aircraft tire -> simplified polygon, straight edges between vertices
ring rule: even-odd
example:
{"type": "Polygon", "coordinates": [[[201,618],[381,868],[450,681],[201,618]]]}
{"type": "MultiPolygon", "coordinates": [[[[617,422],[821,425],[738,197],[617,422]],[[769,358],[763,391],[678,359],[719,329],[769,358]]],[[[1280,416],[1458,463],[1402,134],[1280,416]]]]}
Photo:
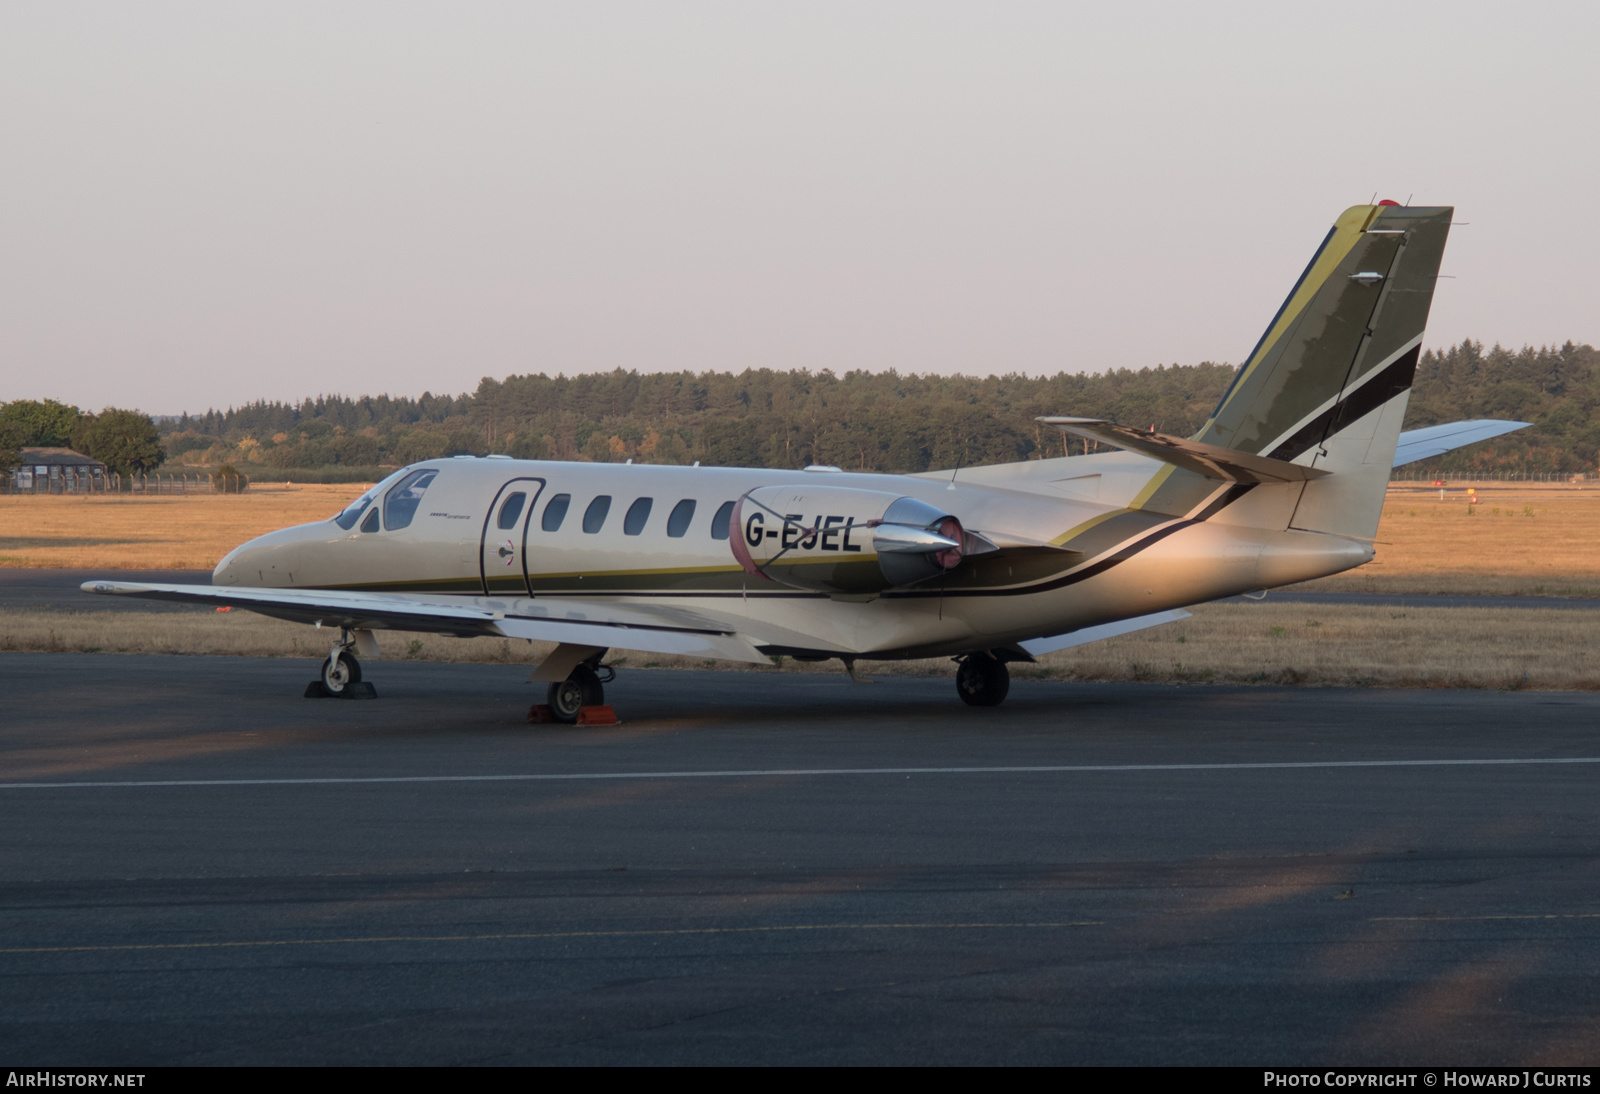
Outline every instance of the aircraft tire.
{"type": "Polygon", "coordinates": [[[322,663],[320,677],[329,694],[335,696],[342,696],[350,686],[361,680],[361,671],[359,663],[355,657],[345,651],[338,655],[337,664],[332,656],[322,663]]]}
{"type": "Polygon", "coordinates": [[[585,663],[577,665],[565,680],[549,685],[547,693],[547,703],[555,719],[560,722],[568,724],[576,723],[580,707],[602,705],[604,701],[603,685],[593,667],[585,663]]]}
{"type": "Polygon", "coordinates": [[[1008,695],[1010,679],[1005,663],[986,653],[974,653],[966,657],[960,664],[956,678],[958,693],[963,702],[970,706],[991,707],[1000,705],[1008,695]]]}

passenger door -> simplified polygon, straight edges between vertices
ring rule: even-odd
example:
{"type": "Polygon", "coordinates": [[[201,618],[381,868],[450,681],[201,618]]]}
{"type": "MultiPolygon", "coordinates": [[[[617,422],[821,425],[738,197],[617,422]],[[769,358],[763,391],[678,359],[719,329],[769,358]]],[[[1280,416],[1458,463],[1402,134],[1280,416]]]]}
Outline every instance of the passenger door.
{"type": "Polygon", "coordinates": [[[517,478],[506,483],[495,496],[485,520],[480,551],[480,570],[485,595],[528,596],[526,553],[528,523],[546,480],[537,478],[517,478]]]}

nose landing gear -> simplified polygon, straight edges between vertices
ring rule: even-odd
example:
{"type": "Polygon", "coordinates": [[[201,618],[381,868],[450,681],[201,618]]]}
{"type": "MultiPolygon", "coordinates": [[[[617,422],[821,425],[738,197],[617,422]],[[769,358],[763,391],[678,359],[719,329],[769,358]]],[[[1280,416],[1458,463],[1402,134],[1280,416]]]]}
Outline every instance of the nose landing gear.
{"type": "Polygon", "coordinates": [[[376,691],[372,684],[362,681],[361,667],[353,651],[359,649],[364,653],[377,656],[376,642],[370,632],[343,628],[329,655],[321,665],[318,679],[310,681],[303,696],[307,698],[338,698],[367,699],[376,698],[376,691]]]}
{"type": "Polygon", "coordinates": [[[354,656],[342,650],[335,649],[328,659],[321,664],[320,675],[321,682],[330,695],[337,696],[342,695],[346,688],[361,681],[361,671],[360,664],[354,656]]]}

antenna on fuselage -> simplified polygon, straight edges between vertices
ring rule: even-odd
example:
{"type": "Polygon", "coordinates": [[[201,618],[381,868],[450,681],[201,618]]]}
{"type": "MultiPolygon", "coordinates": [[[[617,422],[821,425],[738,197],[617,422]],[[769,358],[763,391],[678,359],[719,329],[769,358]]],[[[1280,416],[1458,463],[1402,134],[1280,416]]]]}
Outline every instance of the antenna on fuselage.
{"type": "Polygon", "coordinates": [[[947,487],[947,491],[954,491],[956,488],[956,478],[967,454],[967,450],[964,446],[962,455],[962,459],[958,461],[953,470],[950,482],[947,487]]]}

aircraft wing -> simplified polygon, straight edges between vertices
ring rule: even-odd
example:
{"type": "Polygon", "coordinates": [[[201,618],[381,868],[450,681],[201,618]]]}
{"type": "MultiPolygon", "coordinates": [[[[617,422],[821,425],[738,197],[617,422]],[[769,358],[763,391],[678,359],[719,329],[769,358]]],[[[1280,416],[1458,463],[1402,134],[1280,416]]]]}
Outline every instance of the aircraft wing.
{"type": "Polygon", "coordinates": [[[767,663],[752,639],[740,633],[744,618],[665,606],[646,606],[551,598],[529,599],[439,596],[335,590],[151,584],[94,580],[80,586],[85,592],[242,608],[285,620],[342,628],[416,631],[465,637],[482,636],[507,637],[581,645],[767,663]]]}
{"type": "Polygon", "coordinates": [[[1454,422],[1403,432],[1399,435],[1398,444],[1392,466],[1396,467],[1437,456],[1463,446],[1499,436],[1527,427],[1533,423],[1505,420],[1484,419],[1454,422]]]}
{"type": "Polygon", "coordinates": [[[1192,614],[1182,609],[1174,609],[1099,625],[1081,628],[1059,635],[1025,641],[1017,644],[1032,657],[1118,636],[1143,629],[1189,618],[1192,614]]]}

